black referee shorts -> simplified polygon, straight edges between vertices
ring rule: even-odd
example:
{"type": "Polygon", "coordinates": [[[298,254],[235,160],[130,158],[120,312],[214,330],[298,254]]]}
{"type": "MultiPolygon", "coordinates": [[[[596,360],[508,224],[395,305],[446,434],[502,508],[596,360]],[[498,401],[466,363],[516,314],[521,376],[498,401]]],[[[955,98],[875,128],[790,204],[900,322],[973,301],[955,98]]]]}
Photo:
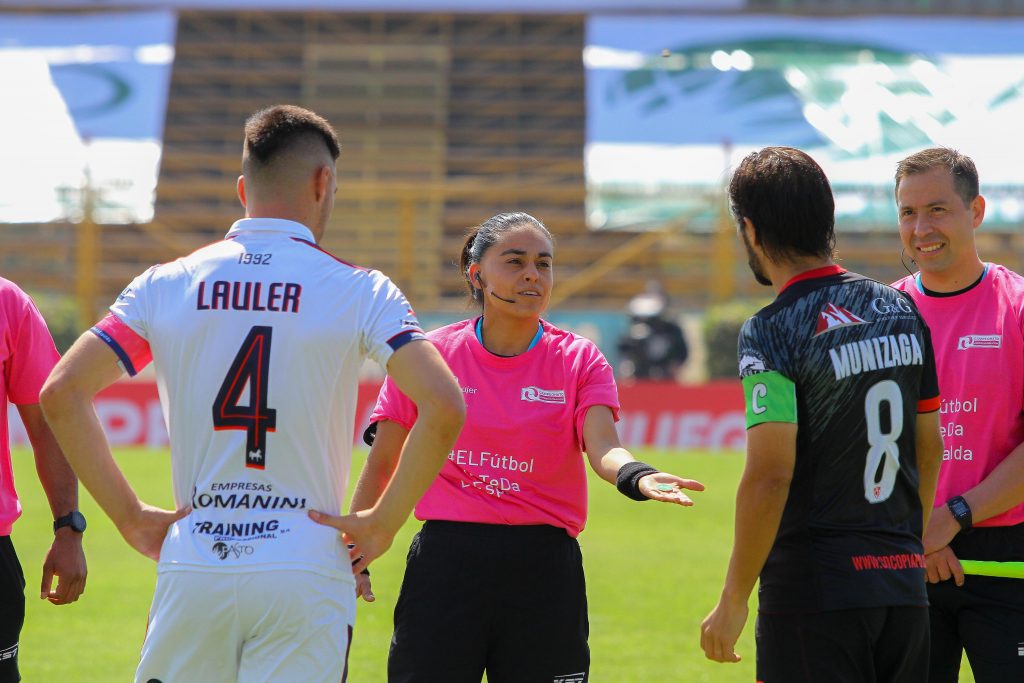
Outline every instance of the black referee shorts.
{"type": "MultiPolygon", "coordinates": [[[[997,683],[1024,682],[1024,580],[967,575],[963,586],[958,588],[953,580],[928,585],[930,608],[932,648],[930,683],[957,683],[963,654],[965,649],[976,683],[997,683]]],[[[1024,524],[1007,527],[977,527],[954,538],[951,547],[958,558],[975,560],[1024,561],[1024,524]]]]}
{"type": "Polygon", "coordinates": [[[589,674],[588,617],[580,545],[562,529],[549,526],[517,526],[428,521],[414,538],[409,551],[406,572],[395,611],[395,626],[388,662],[388,680],[392,683],[480,683],[485,669],[489,683],[586,683],[589,674]]]}
{"type": "Polygon", "coordinates": [[[0,683],[16,683],[21,680],[18,665],[19,640],[25,616],[24,576],[10,536],[0,536],[0,683]]]}
{"type": "Polygon", "coordinates": [[[757,682],[762,683],[926,683],[928,674],[928,608],[901,606],[828,611],[805,614],[758,614],[755,628],[757,682]]]}

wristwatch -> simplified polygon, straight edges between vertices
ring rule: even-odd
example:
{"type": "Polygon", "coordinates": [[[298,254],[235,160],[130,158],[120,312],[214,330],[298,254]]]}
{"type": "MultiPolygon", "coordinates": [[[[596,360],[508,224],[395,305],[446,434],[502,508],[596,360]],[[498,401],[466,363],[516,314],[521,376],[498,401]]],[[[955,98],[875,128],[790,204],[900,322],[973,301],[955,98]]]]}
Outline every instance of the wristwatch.
{"type": "Polygon", "coordinates": [[[949,499],[946,504],[962,531],[967,531],[972,528],[973,523],[972,516],[972,512],[966,500],[961,496],[956,496],[949,499]]]}
{"type": "Polygon", "coordinates": [[[53,523],[54,534],[61,528],[68,526],[75,532],[79,533],[83,533],[86,529],[87,524],[84,516],[81,512],[74,510],[68,514],[57,519],[53,523]]]}

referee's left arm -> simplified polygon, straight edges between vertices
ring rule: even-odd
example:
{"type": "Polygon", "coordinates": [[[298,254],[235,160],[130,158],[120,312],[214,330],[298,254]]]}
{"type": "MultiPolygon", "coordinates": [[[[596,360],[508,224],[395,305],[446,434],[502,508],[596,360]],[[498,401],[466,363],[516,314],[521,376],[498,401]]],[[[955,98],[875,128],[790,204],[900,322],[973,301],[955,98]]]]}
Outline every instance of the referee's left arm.
{"type": "Polygon", "coordinates": [[[587,409],[583,427],[584,448],[592,468],[603,479],[623,490],[622,476],[628,474],[622,467],[632,464],[636,480],[629,482],[631,491],[626,494],[639,500],[649,499],[689,506],[694,503],[682,490],[704,491],[704,485],[697,481],[678,477],[638,462],[628,450],[621,445],[614,423],[612,411],[608,406],[594,405],[587,409]]]}

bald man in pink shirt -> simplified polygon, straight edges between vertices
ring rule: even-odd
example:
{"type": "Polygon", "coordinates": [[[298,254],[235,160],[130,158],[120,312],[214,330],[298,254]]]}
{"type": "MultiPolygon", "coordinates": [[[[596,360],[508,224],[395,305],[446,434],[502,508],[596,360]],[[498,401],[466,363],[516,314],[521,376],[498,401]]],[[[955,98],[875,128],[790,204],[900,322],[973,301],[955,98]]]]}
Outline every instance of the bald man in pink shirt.
{"type": "Polygon", "coordinates": [[[1018,579],[965,576],[959,560],[1024,561],[1024,278],[1002,266],[981,261],[975,245],[975,233],[983,221],[986,206],[973,161],[955,150],[931,147],[899,162],[895,180],[900,234],[903,247],[920,271],[893,284],[913,298],[932,331],[942,402],[940,407],[944,445],[934,509],[924,535],[929,590],[931,635],[930,683],[957,683],[963,650],[966,650],[977,683],[1024,681],[1024,587],[1018,579]]]}

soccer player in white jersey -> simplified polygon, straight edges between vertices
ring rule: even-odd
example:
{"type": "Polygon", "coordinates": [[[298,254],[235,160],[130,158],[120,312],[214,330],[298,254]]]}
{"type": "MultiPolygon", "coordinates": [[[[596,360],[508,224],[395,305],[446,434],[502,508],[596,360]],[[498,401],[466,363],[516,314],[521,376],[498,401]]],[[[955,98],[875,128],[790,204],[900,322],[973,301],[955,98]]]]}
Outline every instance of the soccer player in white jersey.
{"type": "Polygon", "coordinates": [[[345,680],[355,605],[354,575],[386,550],[413,506],[437,474],[461,426],[465,409],[459,386],[432,344],[428,344],[404,295],[381,273],[352,266],[317,248],[333,206],[338,139],[329,123],[310,111],[287,105],[261,110],[247,120],[238,194],[247,216],[233,225],[225,239],[171,263],[155,266],[136,278],[111,307],[111,314],[81,337],[54,370],[42,392],[42,406],[76,473],[132,547],[158,562],[157,584],[136,682],[336,683],[345,680]],[[344,535],[312,521],[322,514],[341,510],[349,475],[358,371],[365,357],[375,359],[415,402],[421,414],[386,494],[373,508],[342,517],[344,535]],[[171,443],[171,465],[176,511],[160,510],[141,502],[115,463],[91,404],[94,395],[126,373],[133,375],[152,358],[171,443]]]}

